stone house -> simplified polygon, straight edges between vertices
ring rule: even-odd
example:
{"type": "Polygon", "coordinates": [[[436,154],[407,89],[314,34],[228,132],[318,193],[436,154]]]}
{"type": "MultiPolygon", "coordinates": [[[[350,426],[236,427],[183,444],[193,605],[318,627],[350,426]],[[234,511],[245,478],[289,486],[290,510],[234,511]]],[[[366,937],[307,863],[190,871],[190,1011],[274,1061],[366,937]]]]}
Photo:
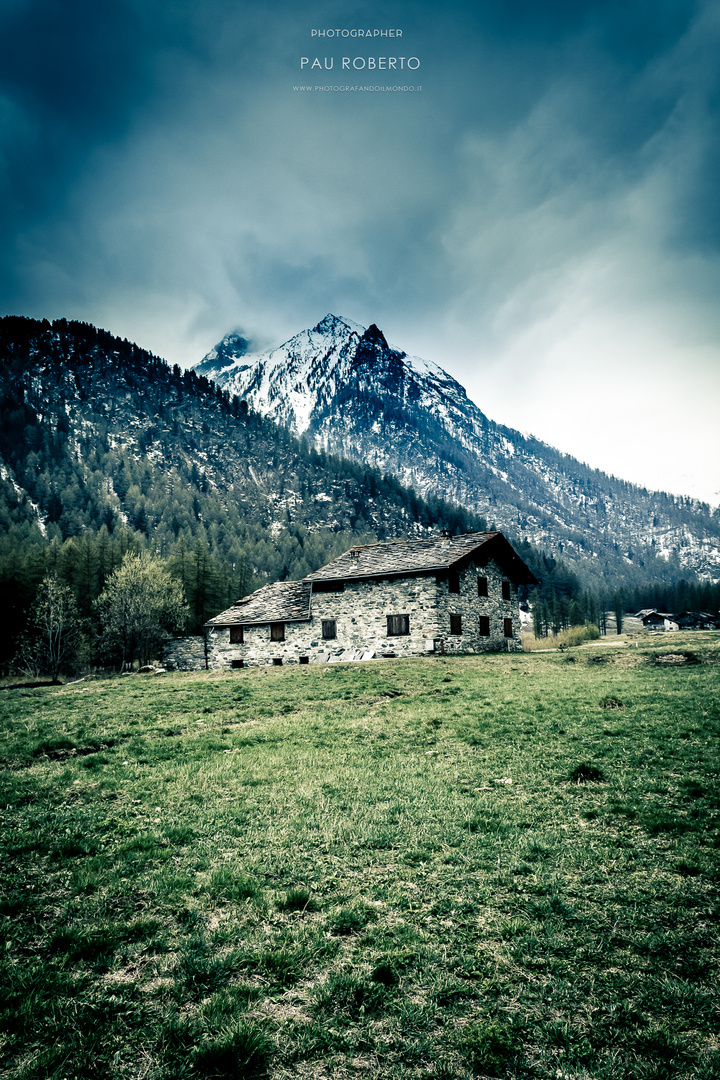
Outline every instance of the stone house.
{"type": "Polygon", "coordinates": [[[537,580],[500,532],[485,532],[355,547],[301,581],[279,582],[261,588],[206,623],[206,641],[192,653],[181,640],[169,643],[164,659],[169,666],[223,668],[262,664],[284,664],[446,653],[520,649],[519,586],[535,584],[537,580]]]}

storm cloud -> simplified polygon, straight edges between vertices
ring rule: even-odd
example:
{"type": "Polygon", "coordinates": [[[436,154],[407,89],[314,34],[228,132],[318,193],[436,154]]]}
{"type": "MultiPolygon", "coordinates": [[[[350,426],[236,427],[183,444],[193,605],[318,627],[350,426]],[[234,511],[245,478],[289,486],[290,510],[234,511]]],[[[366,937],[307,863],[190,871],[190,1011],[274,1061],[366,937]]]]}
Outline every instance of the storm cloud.
{"type": "Polygon", "coordinates": [[[718,137],[720,15],[711,2],[452,2],[444,8],[416,3],[299,6],[281,1],[270,8],[237,0],[190,2],[8,0],[0,17],[1,307],[9,313],[86,319],[186,366],[235,327],[274,344],[332,311],[383,329],[390,340],[445,366],[489,415],[633,481],[718,500],[720,443],[714,412],[720,389],[720,227],[718,137]],[[391,81],[423,88],[410,91],[300,91],[294,86],[392,84],[377,71],[341,72],[341,57],[417,56],[420,68],[391,81]],[[402,28],[402,39],[312,37],[312,28],[402,28]],[[300,69],[302,56],[335,61],[321,79],[300,69]],[[649,428],[664,432],[650,447],[649,428]]]}

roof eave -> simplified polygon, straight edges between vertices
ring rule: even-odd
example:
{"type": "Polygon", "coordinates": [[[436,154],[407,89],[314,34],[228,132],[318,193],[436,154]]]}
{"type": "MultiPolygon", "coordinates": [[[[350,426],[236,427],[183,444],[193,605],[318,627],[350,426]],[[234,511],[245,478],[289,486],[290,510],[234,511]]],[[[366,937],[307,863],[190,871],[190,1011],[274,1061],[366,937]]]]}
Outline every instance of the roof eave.
{"type": "Polygon", "coordinates": [[[277,622],[290,623],[311,621],[312,615],[310,614],[305,616],[299,617],[295,616],[291,617],[288,616],[243,622],[238,620],[227,620],[220,622],[211,619],[202,626],[214,629],[228,628],[241,626],[245,627],[269,625],[277,622]]]}

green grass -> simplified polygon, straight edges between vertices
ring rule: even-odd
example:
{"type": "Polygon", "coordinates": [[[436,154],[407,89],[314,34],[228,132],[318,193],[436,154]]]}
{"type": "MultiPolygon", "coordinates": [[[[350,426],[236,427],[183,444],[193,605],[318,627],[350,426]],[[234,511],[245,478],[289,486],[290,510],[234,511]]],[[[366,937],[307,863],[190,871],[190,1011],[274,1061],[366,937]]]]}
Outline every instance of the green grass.
{"type": "Polygon", "coordinates": [[[342,1077],[490,1077],[580,1080],[715,1080],[720,1074],[718,980],[720,895],[720,634],[703,633],[647,643],[584,646],[568,654],[495,655],[93,680],[68,686],[0,690],[3,854],[0,898],[0,1077],[22,1080],[342,1077]],[[697,664],[656,663],[667,652],[694,654],[697,664]]]}

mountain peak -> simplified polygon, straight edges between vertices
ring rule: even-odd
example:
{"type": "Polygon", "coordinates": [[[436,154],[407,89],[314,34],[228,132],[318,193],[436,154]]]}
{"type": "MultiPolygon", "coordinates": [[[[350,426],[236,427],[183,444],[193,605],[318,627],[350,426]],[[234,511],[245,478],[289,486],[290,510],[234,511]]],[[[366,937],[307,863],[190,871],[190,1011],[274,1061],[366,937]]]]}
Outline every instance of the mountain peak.
{"type": "Polygon", "coordinates": [[[339,329],[343,329],[356,332],[361,335],[365,332],[365,328],[351,320],[344,317],[334,315],[333,313],[328,313],[312,330],[313,333],[327,334],[335,332],[339,329]]]}
{"type": "Polygon", "coordinates": [[[386,348],[388,348],[388,343],[382,331],[373,322],[363,335],[363,341],[370,343],[386,348]]]}
{"type": "Polygon", "coordinates": [[[203,375],[207,373],[216,378],[218,370],[226,370],[235,366],[239,360],[250,352],[252,341],[236,331],[228,334],[205,356],[201,364],[194,367],[198,373],[203,375]]]}

